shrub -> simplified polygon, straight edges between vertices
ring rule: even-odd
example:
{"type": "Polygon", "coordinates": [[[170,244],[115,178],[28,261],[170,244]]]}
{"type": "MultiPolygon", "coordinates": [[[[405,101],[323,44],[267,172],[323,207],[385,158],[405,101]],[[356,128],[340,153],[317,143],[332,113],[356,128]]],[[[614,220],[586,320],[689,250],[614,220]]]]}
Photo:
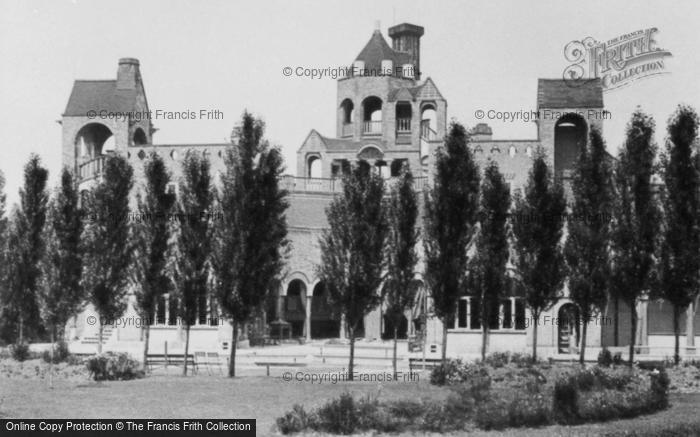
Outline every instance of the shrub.
{"type": "Polygon", "coordinates": [[[319,420],[318,426],[321,430],[337,434],[352,434],[356,429],[358,422],[357,412],[354,398],[347,392],[340,395],[340,397],[332,400],[320,408],[317,413],[319,420]]]}
{"type": "MultiPolygon", "coordinates": [[[[54,350],[53,355],[53,363],[56,364],[62,362],[68,362],[70,356],[68,345],[65,341],[61,341],[51,346],[54,350]]],[[[42,353],[42,359],[47,363],[51,362],[51,351],[47,350],[42,353]]]]}
{"type": "Polygon", "coordinates": [[[597,362],[599,366],[605,367],[609,367],[611,366],[613,362],[613,358],[611,353],[607,348],[603,348],[599,353],[598,355],[597,362]]]}
{"type": "Polygon", "coordinates": [[[126,353],[121,353],[107,352],[102,354],[91,357],[86,360],[86,367],[95,381],[110,380],[129,380],[143,377],[144,373],[140,363],[132,358],[126,353]]]}
{"type": "Polygon", "coordinates": [[[29,345],[25,343],[16,343],[18,344],[13,344],[10,348],[11,355],[13,359],[21,362],[27,360],[30,356],[29,345]]]}
{"type": "Polygon", "coordinates": [[[555,382],[553,397],[553,413],[558,422],[567,423],[575,423],[578,419],[578,395],[579,387],[574,377],[566,377],[555,382]]]}
{"type": "Polygon", "coordinates": [[[313,414],[307,413],[302,405],[296,404],[293,407],[292,411],[288,412],[282,417],[278,418],[276,422],[278,428],[282,434],[289,434],[303,431],[308,428],[313,428],[315,425],[314,421],[315,421],[313,414]]]}
{"type": "Polygon", "coordinates": [[[650,402],[655,410],[663,409],[668,406],[668,391],[670,383],[670,380],[666,371],[663,367],[660,371],[651,373],[650,378],[651,378],[650,385],[650,402]]]}
{"type": "Polygon", "coordinates": [[[621,353],[618,352],[613,355],[613,359],[612,361],[613,365],[614,365],[618,366],[623,364],[622,356],[621,353]]]}
{"type": "Polygon", "coordinates": [[[450,359],[445,363],[434,368],[431,372],[430,380],[431,384],[440,386],[448,384],[449,385],[462,383],[481,376],[488,376],[488,371],[486,367],[478,363],[474,364],[470,363],[465,363],[458,359],[450,359]]]}

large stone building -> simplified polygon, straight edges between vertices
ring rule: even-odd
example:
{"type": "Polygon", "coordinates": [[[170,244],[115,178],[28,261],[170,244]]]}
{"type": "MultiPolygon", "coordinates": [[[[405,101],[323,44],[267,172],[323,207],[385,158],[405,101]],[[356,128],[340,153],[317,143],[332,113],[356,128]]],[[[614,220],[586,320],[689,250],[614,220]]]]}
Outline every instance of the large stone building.
{"type": "MultiPolygon", "coordinates": [[[[290,230],[291,250],[280,288],[257,324],[265,326],[274,321],[287,321],[292,336],[309,340],[344,336],[343,322],[326,300],[324,284],[317,279],[314,268],[320,261],[319,237],[327,224],[324,210],[340,188],[339,178],[359,160],[367,161],[388,180],[397,175],[403,164],[408,164],[416,177],[416,189],[421,191],[431,183],[434,152],[446,134],[447,102],[431,77],[421,78],[420,43],[424,28],[406,23],[389,28],[391,47],[378,29],[353,61],[352,74],[338,80],[336,103],[328,102],[328,109],[336,112],[336,134],[328,136],[312,129],[297,152],[296,175],[283,178],[291,197],[287,218],[290,230]]],[[[81,189],[88,189],[99,177],[105,155],[117,152],[127,157],[135,170],[137,191],[143,181],[143,159],[153,150],[164,158],[175,178],[179,177],[182,158],[188,153],[201,153],[209,156],[215,174],[224,169],[223,152],[231,144],[199,144],[163,145],[152,142],[156,130],[152,124],[138,59],[120,59],[116,80],[75,81],[63,118],[63,162],[79,176],[81,189]]],[[[537,138],[525,140],[493,140],[491,128],[482,122],[473,128],[470,146],[481,166],[496,160],[514,192],[525,185],[535,149],[543,148],[558,177],[568,180],[573,163],[592,126],[602,130],[605,114],[601,83],[593,81],[581,87],[569,87],[564,81],[540,79],[538,83],[536,114],[530,114],[537,124],[537,138]]],[[[525,351],[532,343],[532,323],[539,323],[538,344],[544,354],[568,353],[576,349],[580,327],[575,306],[565,297],[537,321],[533,321],[515,287],[500,306],[498,316],[492,323],[491,350],[525,351]]],[[[637,344],[665,349],[671,345],[671,307],[667,303],[642,301],[637,309],[640,319],[637,344]]],[[[475,352],[480,348],[481,334],[477,312],[469,295],[459,299],[456,325],[449,327],[448,352],[453,355],[475,352]]],[[[589,323],[588,345],[592,347],[625,345],[630,309],[621,303],[618,318],[608,310],[589,323]]],[[[217,318],[216,305],[211,300],[201,307],[199,323],[191,329],[193,348],[228,348],[232,329],[217,318]]],[[[174,310],[177,302],[167,296],[160,300],[152,321],[151,340],[158,345],[165,340],[176,347],[184,338],[174,310]]],[[[427,349],[438,351],[441,340],[441,323],[429,314],[427,326],[421,326],[421,311],[426,301],[419,299],[399,328],[403,339],[427,330],[427,349]]],[[[107,343],[113,345],[141,342],[142,336],[132,307],[120,324],[107,330],[107,343]]],[[[366,317],[359,335],[370,340],[389,336],[393,331],[380,306],[366,317]]],[[[70,325],[69,336],[85,344],[94,344],[97,326],[85,322],[92,313],[89,308],[70,325]]],[[[422,286],[422,263],[414,275],[422,286]]],[[[696,315],[695,335],[700,335],[700,322],[696,315]]],[[[423,289],[421,297],[430,295],[423,289]]]]}

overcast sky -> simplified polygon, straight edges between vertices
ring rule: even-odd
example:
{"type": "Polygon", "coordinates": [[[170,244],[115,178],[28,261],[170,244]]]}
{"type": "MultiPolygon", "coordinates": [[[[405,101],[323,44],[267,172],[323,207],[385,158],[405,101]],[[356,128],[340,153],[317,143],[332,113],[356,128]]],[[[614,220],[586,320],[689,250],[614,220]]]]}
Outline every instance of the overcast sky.
{"type": "MultiPolygon", "coordinates": [[[[55,0],[37,1],[0,0],[0,168],[6,176],[9,203],[15,202],[22,179],[22,167],[32,152],[39,153],[50,170],[52,186],[61,165],[61,126],[55,122],[60,119],[75,79],[115,79],[119,57],[138,57],[150,107],[167,111],[218,109],[225,115],[221,120],[168,121],[156,120],[155,144],[225,142],[245,107],[267,121],[267,137],[284,150],[289,173],[295,170],[296,151],[312,127],[327,136],[335,135],[336,81],[326,78],[320,80],[282,75],[284,67],[336,67],[350,64],[370,37],[378,19],[384,36],[389,26],[406,21],[423,26],[421,67],[424,77],[431,77],[448,102],[448,116],[472,127],[476,123],[475,110],[519,111],[535,110],[537,78],[560,78],[567,63],[562,52],[567,42],[590,36],[600,41],[649,27],[657,27],[656,45],[673,53],[665,62],[669,74],[647,78],[622,89],[606,92],[604,99],[613,119],[605,121],[605,137],[613,153],[623,140],[625,124],[638,104],[657,119],[657,141],[664,141],[666,120],[678,103],[684,102],[700,108],[699,2],[647,2],[585,1],[581,2],[471,1],[243,1],[108,1],[92,2],[55,0]]],[[[534,123],[489,121],[496,139],[530,139],[536,136],[534,123]]]]}

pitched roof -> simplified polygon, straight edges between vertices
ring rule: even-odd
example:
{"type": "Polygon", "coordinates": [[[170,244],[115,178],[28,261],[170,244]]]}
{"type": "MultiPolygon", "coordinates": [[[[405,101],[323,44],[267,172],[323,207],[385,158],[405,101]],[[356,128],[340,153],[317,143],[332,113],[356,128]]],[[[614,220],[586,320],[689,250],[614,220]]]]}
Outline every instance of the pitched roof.
{"type": "Polygon", "coordinates": [[[407,100],[407,99],[414,100],[417,98],[426,99],[430,99],[445,100],[435,85],[431,78],[427,78],[424,82],[419,85],[411,87],[401,87],[390,90],[388,97],[388,101],[407,100]]]}
{"type": "Polygon", "coordinates": [[[394,69],[405,64],[410,63],[410,57],[409,53],[396,51],[390,47],[379,30],[375,30],[367,44],[356,58],[356,60],[364,61],[365,65],[365,69],[379,71],[381,68],[381,60],[391,60],[394,65],[394,69]]]}
{"type": "Polygon", "coordinates": [[[538,108],[569,108],[586,107],[601,108],[604,106],[603,101],[602,84],[599,78],[583,82],[577,82],[560,79],[538,79],[538,108]]]}
{"type": "Polygon", "coordinates": [[[63,116],[84,116],[90,111],[128,112],[133,110],[136,101],[137,93],[136,89],[117,89],[116,80],[75,80],[72,91],[65,111],[63,116]]]}

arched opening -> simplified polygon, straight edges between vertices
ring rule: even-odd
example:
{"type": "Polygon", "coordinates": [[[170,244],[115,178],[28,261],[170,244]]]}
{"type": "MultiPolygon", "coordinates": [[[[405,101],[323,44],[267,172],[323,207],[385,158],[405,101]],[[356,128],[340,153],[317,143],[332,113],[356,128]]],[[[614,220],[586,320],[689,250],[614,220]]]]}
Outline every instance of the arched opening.
{"type": "Polygon", "coordinates": [[[383,158],[383,154],[380,149],[373,145],[368,145],[362,148],[358,154],[358,159],[362,161],[374,161],[379,160],[383,158]]]}
{"type": "Polygon", "coordinates": [[[344,99],[340,106],[342,115],[342,120],[344,124],[350,124],[354,122],[354,106],[353,102],[349,99],[344,99]]]}
{"type": "Polygon", "coordinates": [[[143,129],[139,127],[134,131],[133,138],[133,145],[142,145],[147,144],[147,138],[145,133],[143,129]]]}
{"type": "Polygon", "coordinates": [[[572,303],[566,303],[559,308],[558,315],[558,349],[559,353],[575,353],[575,349],[578,345],[580,321],[578,307],[572,303]]]}
{"type": "Polygon", "coordinates": [[[410,102],[398,102],[396,105],[396,129],[397,133],[410,133],[411,131],[412,106],[410,102]]]}
{"type": "Polygon", "coordinates": [[[432,103],[426,103],[421,108],[421,138],[427,141],[431,141],[437,139],[437,114],[435,105],[432,103]]]}
{"type": "Polygon", "coordinates": [[[381,134],[382,124],[382,100],[375,96],[370,96],[365,99],[362,104],[363,106],[363,134],[381,134]]]}
{"type": "Polygon", "coordinates": [[[75,142],[77,150],[75,151],[82,157],[89,159],[93,159],[103,154],[106,149],[114,150],[114,140],[113,135],[110,129],[104,125],[99,123],[89,123],[81,128],[77,133],[75,142]],[[110,140],[106,147],[103,146],[110,140]]]}
{"type": "Polygon", "coordinates": [[[324,283],[320,282],[314,287],[311,308],[311,338],[336,338],[340,336],[340,317],[339,313],[334,307],[330,301],[328,293],[324,283]]]}
{"type": "Polygon", "coordinates": [[[561,117],[557,122],[554,129],[554,158],[555,174],[560,177],[568,177],[578,158],[582,149],[586,145],[586,141],[588,128],[584,118],[577,114],[569,113],[561,117]]]}
{"type": "Polygon", "coordinates": [[[305,312],[306,286],[302,280],[298,279],[294,279],[288,284],[285,302],[285,320],[291,324],[291,330],[292,336],[301,337],[304,335],[305,312]]]}
{"type": "Polygon", "coordinates": [[[319,156],[313,155],[308,158],[307,164],[307,168],[308,174],[306,175],[310,178],[322,178],[322,162],[319,156]]]}

